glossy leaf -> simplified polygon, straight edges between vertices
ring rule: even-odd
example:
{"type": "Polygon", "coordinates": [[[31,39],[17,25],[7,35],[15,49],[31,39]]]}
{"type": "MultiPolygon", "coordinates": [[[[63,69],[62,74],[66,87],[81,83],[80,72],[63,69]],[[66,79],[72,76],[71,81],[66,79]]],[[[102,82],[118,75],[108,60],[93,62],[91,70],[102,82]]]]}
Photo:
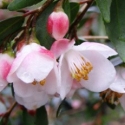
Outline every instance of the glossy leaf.
{"type": "Polygon", "coordinates": [[[52,43],[54,40],[47,31],[47,20],[49,16],[52,12],[53,11],[55,6],[57,2],[55,2],[51,4],[50,5],[46,10],[45,9],[43,13],[42,11],[42,13],[38,18],[36,24],[36,35],[38,39],[39,40],[41,45],[44,46],[49,49],[52,44],[52,43]]]}
{"type": "Polygon", "coordinates": [[[63,5],[64,12],[66,13],[69,18],[70,21],[70,5],[69,0],[64,0],[63,5]]]}
{"type": "Polygon", "coordinates": [[[41,106],[43,107],[38,108],[36,112],[36,116],[35,125],[48,125],[48,119],[46,110],[45,106],[41,106]]]}
{"type": "Polygon", "coordinates": [[[71,2],[70,5],[70,22],[72,23],[77,16],[77,15],[79,11],[79,7],[80,7],[78,3],[74,2],[71,2]]]}
{"type": "Polygon", "coordinates": [[[96,0],[98,6],[104,19],[106,22],[110,22],[110,8],[112,1],[113,0],[96,0]]]}
{"type": "Polygon", "coordinates": [[[23,108],[22,119],[23,125],[34,125],[35,121],[35,116],[30,115],[25,108],[24,110],[23,108]]]}
{"type": "Polygon", "coordinates": [[[105,21],[106,30],[111,41],[113,42],[116,49],[123,61],[125,62],[125,1],[121,0],[113,0],[111,5],[111,9],[110,13],[111,15],[111,19],[110,23],[106,23],[105,21]]]}
{"type": "Polygon", "coordinates": [[[0,40],[2,40],[9,35],[15,32],[20,29],[24,21],[24,18],[20,16],[15,17],[11,18],[10,18],[6,20],[0,22],[0,40]]]}
{"type": "Polygon", "coordinates": [[[58,108],[56,113],[56,117],[58,117],[63,113],[68,110],[71,110],[72,108],[72,107],[66,100],[65,98],[60,104],[58,108]]]}
{"type": "Polygon", "coordinates": [[[12,11],[21,9],[26,7],[31,6],[40,2],[41,1],[43,0],[14,0],[8,5],[8,9],[12,11]]]}

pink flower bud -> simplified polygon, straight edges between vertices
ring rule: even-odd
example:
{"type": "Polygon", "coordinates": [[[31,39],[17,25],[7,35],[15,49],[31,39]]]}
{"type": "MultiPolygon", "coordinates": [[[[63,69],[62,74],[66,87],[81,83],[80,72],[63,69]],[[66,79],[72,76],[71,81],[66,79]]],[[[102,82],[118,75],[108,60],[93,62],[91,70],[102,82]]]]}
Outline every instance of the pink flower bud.
{"type": "Polygon", "coordinates": [[[68,30],[69,26],[69,21],[68,17],[64,12],[60,11],[58,12],[52,12],[48,19],[47,25],[47,29],[48,31],[52,36],[53,37],[57,40],[58,40],[64,37],[68,30]]]}

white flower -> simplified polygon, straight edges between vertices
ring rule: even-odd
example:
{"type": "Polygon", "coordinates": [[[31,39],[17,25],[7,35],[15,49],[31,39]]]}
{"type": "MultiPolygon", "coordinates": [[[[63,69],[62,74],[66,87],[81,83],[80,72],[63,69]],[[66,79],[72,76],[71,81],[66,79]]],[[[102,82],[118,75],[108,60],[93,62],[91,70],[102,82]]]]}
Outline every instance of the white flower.
{"type": "Polygon", "coordinates": [[[48,97],[51,95],[53,95],[57,92],[58,76],[57,78],[58,73],[57,66],[55,59],[52,53],[53,52],[51,52],[43,47],[35,43],[30,43],[32,44],[27,45],[22,48],[20,52],[18,52],[16,57],[14,61],[13,62],[10,72],[7,78],[10,83],[14,83],[13,84],[15,95],[17,102],[29,109],[33,108],[34,109],[39,107],[43,105],[48,101],[48,97]],[[29,104],[29,108],[28,106],[29,104]]]}
{"type": "Polygon", "coordinates": [[[7,78],[7,76],[10,70],[13,60],[14,59],[7,54],[2,54],[1,52],[0,57],[0,91],[1,91],[6,87],[8,83],[7,78]]]}
{"type": "Polygon", "coordinates": [[[71,89],[74,80],[76,80],[78,84],[80,83],[82,87],[88,88],[87,89],[95,92],[99,92],[107,89],[114,79],[116,72],[114,67],[111,63],[107,58],[110,56],[116,55],[117,53],[112,49],[105,45],[98,43],[89,42],[85,42],[80,45],[76,46],[74,45],[74,41],[71,41],[71,42],[67,39],[60,39],[62,40],[54,41],[56,42],[52,45],[51,50],[55,55],[58,58],[60,54],[61,56],[59,60],[60,86],[59,92],[62,98],[62,99],[68,94],[71,89]]]}

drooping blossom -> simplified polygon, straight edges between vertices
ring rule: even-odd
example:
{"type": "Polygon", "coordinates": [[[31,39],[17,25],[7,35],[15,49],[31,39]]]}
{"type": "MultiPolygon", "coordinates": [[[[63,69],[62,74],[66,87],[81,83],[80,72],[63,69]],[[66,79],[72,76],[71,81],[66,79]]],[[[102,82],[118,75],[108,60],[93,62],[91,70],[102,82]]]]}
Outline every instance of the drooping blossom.
{"type": "Polygon", "coordinates": [[[70,91],[72,86],[73,86],[75,80],[75,86],[79,88],[79,84],[83,87],[87,89],[95,92],[99,92],[107,89],[112,82],[116,74],[115,68],[114,67],[111,62],[107,59],[110,56],[112,56],[117,54],[114,50],[107,46],[99,43],[87,42],[85,42],[79,45],[78,46],[74,45],[74,40],[71,41],[71,42],[67,39],[60,39],[62,40],[55,41],[51,48],[51,50],[55,55],[58,58],[60,55],[59,64],[60,86],[59,92],[62,98],[63,99],[70,91]]]}
{"type": "Polygon", "coordinates": [[[14,59],[7,54],[2,54],[1,52],[0,57],[0,91],[1,91],[6,87],[8,83],[7,78],[7,76],[10,70],[13,60],[14,59]]]}
{"type": "Polygon", "coordinates": [[[67,15],[62,11],[57,11],[59,12],[52,12],[49,17],[47,23],[47,27],[48,33],[52,35],[52,37],[56,39],[57,40],[63,38],[67,32],[69,27],[69,20],[67,15]]]}
{"type": "Polygon", "coordinates": [[[50,95],[54,95],[57,91],[57,85],[58,81],[57,76],[57,65],[55,59],[53,55],[50,51],[39,45],[35,43],[31,43],[31,44],[25,46],[18,52],[16,57],[13,63],[9,74],[7,78],[10,83],[13,82],[14,91],[15,93],[17,102],[23,105],[28,109],[32,107],[33,108],[37,108],[44,104],[45,104],[48,99],[45,97],[48,97],[50,95]],[[24,101],[19,101],[19,98],[24,101]],[[28,104],[29,104],[29,108],[28,108],[28,104]],[[33,101],[37,100],[36,101],[36,102],[33,101]]]}

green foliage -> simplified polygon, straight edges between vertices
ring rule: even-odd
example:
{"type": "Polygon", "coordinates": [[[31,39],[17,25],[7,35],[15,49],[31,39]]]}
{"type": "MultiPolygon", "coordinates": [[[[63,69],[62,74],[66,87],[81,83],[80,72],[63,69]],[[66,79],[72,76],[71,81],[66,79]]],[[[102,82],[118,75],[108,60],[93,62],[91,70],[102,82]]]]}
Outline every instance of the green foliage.
{"type": "Polygon", "coordinates": [[[20,16],[16,16],[18,17],[13,17],[6,20],[0,22],[0,40],[2,40],[9,35],[14,33],[15,32],[20,29],[24,21],[24,18],[20,16]]]}
{"type": "Polygon", "coordinates": [[[78,12],[79,12],[79,8],[80,8],[79,4],[74,2],[71,2],[70,5],[70,22],[72,23],[77,16],[78,12]]]}
{"type": "Polygon", "coordinates": [[[48,125],[48,120],[47,113],[45,107],[46,106],[43,106],[38,109],[37,110],[36,114],[35,125],[48,125]]]}
{"type": "Polygon", "coordinates": [[[25,108],[23,111],[22,117],[23,125],[48,125],[48,120],[47,113],[45,107],[46,106],[43,106],[41,107],[36,110],[36,114],[32,115],[29,114],[25,108]]]}
{"type": "Polygon", "coordinates": [[[12,11],[17,10],[24,8],[28,6],[31,6],[38,3],[42,1],[43,0],[14,0],[8,5],[8,9],[12,11]]]}
{"type": "Polygon", "coordinates": [[[29,114],[26,109],[23,109],[22,118],[23,125],[34,125],[35,121],[35,117],[29,114]]]}
{"type": "Polygon", "coordinates": [[[38,18],[36,24],[36,35],[38,39],[39,40],[41,45],[44,46],[49,49],[52,44],[52,43],[54,40],[47,31],[47,20],[49,16],[52,12],[56,4],[56,2],[55,2],[51,4],[50,4],[48,8],[42,12],[40,16],[38,18]]]}
{"type": "Polygon", "coordinates": [[[106,22],[110,22],[110,8],[112,1],[113,0],[102,0],[104,1],[100,0],[96,0],[96,1],[101,12],[102,16],[106,22]]]}
{"type": "Polygon", "coordinates": [[[111,12],[110,10],[111,15],[111,19],[110,23],[106,23],[105,21],[106,30],[110,39],[113,43],[120,56],[125,63],[125,1],[121,0],[113,0],[111,6],[111,12]]]}
{"type": "Polygon", "coordinates": [[[70,21],[70,5],[69,0],[64,0],[63,5],[64,12],[68,15],[70,21]]]}

